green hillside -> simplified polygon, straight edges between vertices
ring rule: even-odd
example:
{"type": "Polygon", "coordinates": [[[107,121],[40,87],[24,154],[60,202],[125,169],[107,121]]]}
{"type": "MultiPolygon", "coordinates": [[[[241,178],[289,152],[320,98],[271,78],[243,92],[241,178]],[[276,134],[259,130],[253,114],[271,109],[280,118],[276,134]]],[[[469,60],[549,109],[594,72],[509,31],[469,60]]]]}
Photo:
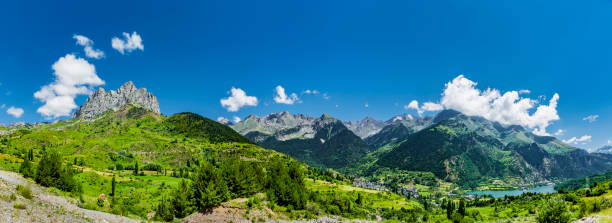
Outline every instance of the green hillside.
{"type": "MultiPolygon", "coordinates": [[[[284,140],[280,140],[272,135],[267,134],[256,131],[251,132],[245,135],[260,145],[291,156],[312,166],[323,168],[328,168],[339,169],[355,162],[369,152],[370,148],[357,136],[347,128],[339,121],[329,117],[324,117],[325,121],[321,125],[316,127],[316,131],[313,137],[307,138],[303,137],[284,140]]],[[[282,134],[291,134],[292,131],[300,131],[296,128],[283,131],[282,134]]]]}
{"type": "Polygon", "coordinates": [[[405,170],[433,172],[439,178],[473,188],[491,178],[506,179],[516,177],[521,179],[520,184],[536,183],[545,180],[573,178],[594,174],[610,169],[612,160],[609,156],[601,155],[593,155],[581,150],[569,146],[552,137],[541,137],[525,131],[522,127],[516,126],[505,127],[478,117],[469,117],[454,111],[443,111],[436,117],[435,124],[406,138],[402,143],[388,152],[380,155],[376,163],[380,166],[405,170]]]}
{"type": "Polygon", "coordinates": [[[53,123],[35,125],[0,137],[0,168],[21,173],[36,183],[57,189],[50,189],[55,193],[77,198],[80,207],[146,220],[154,213],[153,220],[170,221],[174,218],[183,218],[197,211],[207,212],[226,202],[230,205],[237,204],[249,220],[249,211],[270,213],[258,215],[252,219],[308,219],[331,215],[347,218],[373,219],[384,214],[386,219],[403,219],[414,218],[422,213],[423,209],[420,203],[392,193],[360,189],[351,185],[350,181],[337,173],[311,168],[281,153],[258,146],[228,127],[193,113],[181,113],[166,117],[148,111],[136,105],[128,105],[115,112],[107,112],[91,120],[72,119],[53,123]],[[395,203],[402,203],[402,210],[392,208],[395,203]]]}

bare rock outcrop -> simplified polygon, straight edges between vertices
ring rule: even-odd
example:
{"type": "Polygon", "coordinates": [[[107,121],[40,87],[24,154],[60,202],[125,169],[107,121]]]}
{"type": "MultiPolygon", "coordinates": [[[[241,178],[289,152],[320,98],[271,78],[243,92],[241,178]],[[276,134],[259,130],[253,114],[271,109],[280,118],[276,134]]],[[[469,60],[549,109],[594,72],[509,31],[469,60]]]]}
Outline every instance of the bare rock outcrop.
{"type": "Polygon", "coordinates": [[[81,119],[90,119],[111,109],[115,111],[128,104],[131,103],[156,113],[160,113],[159,103],[156,97],[145,88],[141,88],[139,89],[135,87],[132,81],[129,81],[124,84],[117,90],[111,90],[107,92],[103,88],[99,88],[96,92],[89,96],[85,103],[74,113],[74,118],[81,119]]]}

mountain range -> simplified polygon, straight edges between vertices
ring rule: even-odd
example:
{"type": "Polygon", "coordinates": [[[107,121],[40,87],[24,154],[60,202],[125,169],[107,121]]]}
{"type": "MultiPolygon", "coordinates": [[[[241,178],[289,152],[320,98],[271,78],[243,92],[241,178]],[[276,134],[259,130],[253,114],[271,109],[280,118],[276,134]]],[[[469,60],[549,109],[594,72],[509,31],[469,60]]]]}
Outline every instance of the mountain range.
{"type": "Polygon", "coordinates": [[[299,160],[303,161],[313,166],[333,168],[341,168],[356,161],[371,150],[366,143],[351,131],[340,121],[326,114],[318,118],[313,117],[300,114],[294,115],[286,111],[279,113],[273,113],[260,118],[252,114],[238,123],[231,125],[232,128],[252,141],[266,148],[270,148],[283,153],[288,154],[299,160]]]}
{"type": "Polygon", "coordinates": [[[602,147],[601,147],[597,149],[594,151],[592,152],[596,153],[599,153],[612,154],[612,145],[607,145],[602,147]]]}
{"type": "Polygon", "coordinates": [[[475,187],[494,179],[500,179],[520,185],[579,177],[605,172],[612,168],[612,155],[589,153],[581,149],[570,146],[551,136],[538,136],[517,125],[506,126],[475,116],[468,116],[453,110],[445,110],[432,117],[414,117],[408,114],[396,116],[386,121],[379,121],[369,117],[357,122],[341,122],[327,114],[317,118],[299,114],[294,115],[287,112],[275,113],[262,117],[251,115],[244,120],[230,126],[235,130],[261,146],[291,155],[298,159],[315,166],[331,168],[356,177],[371,177],[382,169],[386,170],[431,172],[438,178],[467,187],[475,187]]]}

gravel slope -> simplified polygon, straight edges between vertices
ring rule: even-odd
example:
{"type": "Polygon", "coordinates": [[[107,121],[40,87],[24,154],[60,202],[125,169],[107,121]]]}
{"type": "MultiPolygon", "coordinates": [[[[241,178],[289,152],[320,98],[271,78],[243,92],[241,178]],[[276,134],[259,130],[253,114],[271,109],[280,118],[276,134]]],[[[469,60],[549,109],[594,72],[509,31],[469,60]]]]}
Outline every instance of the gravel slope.
{"type": "Polygon", "coordinates": [[[0,222],[93,222],[116,223],[130,223],[139,221],[128,218],[103,212],[84,209],[77,206],[78,202],[74,199],[61,196],[53,195],[43,188],[25,179],[16,173],[0,170],[0,222]],[[32,200],[26,199],[17,193],[16,188],[17,185],[29,185],[31,186],[33,196],[32,200]],[[25,204],[25,209],[15,208],[15,204],[25,204]],[[16,195],[16,201],[10,198],[12,194],[16,195]]]}

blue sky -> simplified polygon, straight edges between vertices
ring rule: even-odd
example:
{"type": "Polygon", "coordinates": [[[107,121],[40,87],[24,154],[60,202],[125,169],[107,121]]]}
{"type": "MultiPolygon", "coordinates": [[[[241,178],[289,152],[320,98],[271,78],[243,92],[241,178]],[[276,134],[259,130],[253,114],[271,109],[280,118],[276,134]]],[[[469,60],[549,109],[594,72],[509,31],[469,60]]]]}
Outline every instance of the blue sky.
{"type": "MultiPolygon", "coordinates": [[[[566,132],[558,138],[567,140],[573,137],[592,136],[590,140],[575,145],[584,148],[600,147],[611,139],[612,109],[610,88],[612,68],[612,2],[600,0],[580,2],[569,1],[284,1],[223,1],[182,2],[80,1],[58,3],[43,1],[6,2],[0,10],[3,33],[0,38],[0,104],[6,105],[0,113],[0,123],[45,121],[45,117],[36,111],[45,104],[35,97],[33,93],[54,82],[53,64],[70,53],[93,65],[105,89],[115,89],[128,80],[133,80],[137,87],[146,87],[157,96],[164,115],[189,110],[211,118],[256,115],[285,110],[317,116],[325,112],[344,120],[357,120],[367,116],[385,120],[394,115],[405,113],[417,114],[416,110],[403,108],[412,101],[440,103],[446,84],[462,74],[468,79],[478,83],[477,89],[495,88],[502,92],[527,89],[531,92],[520,96],[535,99],[544,94],[543,105],[556,93],[560,95],[556,109],[560,119],[551,121],[546,131],[553,134],[561,128],[566,132]],[[258,99],[257,106],[246,106],[233,113],[221,106],[220,99],[228,97],[231,87],[239,88],[258,99]],[[136,32],[142,39],[143,48],[122,54],[111,46],[112,37],[123,38],[122,32],[131,33],[136,32]],[[102,50],[105,55],[102,59],[87,58],[82,46],[75,43],[74,34],[83,35],[93,41],[92,48],[102,50]],[[280,84],[287,93],[296,93],[302,103],[280,104],[274,101],[275,89],[280,84]],[[24,109],[23,115],[16,118],[4,112],[11,106],[24,109]],[[589,115],[599,115],[593,123],[582,119],[589,115]],[[317,89],[321,94],[301,94],[308,89],[317,89]]],[[[76,104],[83,103],[87,95],[78,95],[76,104]]]]}

